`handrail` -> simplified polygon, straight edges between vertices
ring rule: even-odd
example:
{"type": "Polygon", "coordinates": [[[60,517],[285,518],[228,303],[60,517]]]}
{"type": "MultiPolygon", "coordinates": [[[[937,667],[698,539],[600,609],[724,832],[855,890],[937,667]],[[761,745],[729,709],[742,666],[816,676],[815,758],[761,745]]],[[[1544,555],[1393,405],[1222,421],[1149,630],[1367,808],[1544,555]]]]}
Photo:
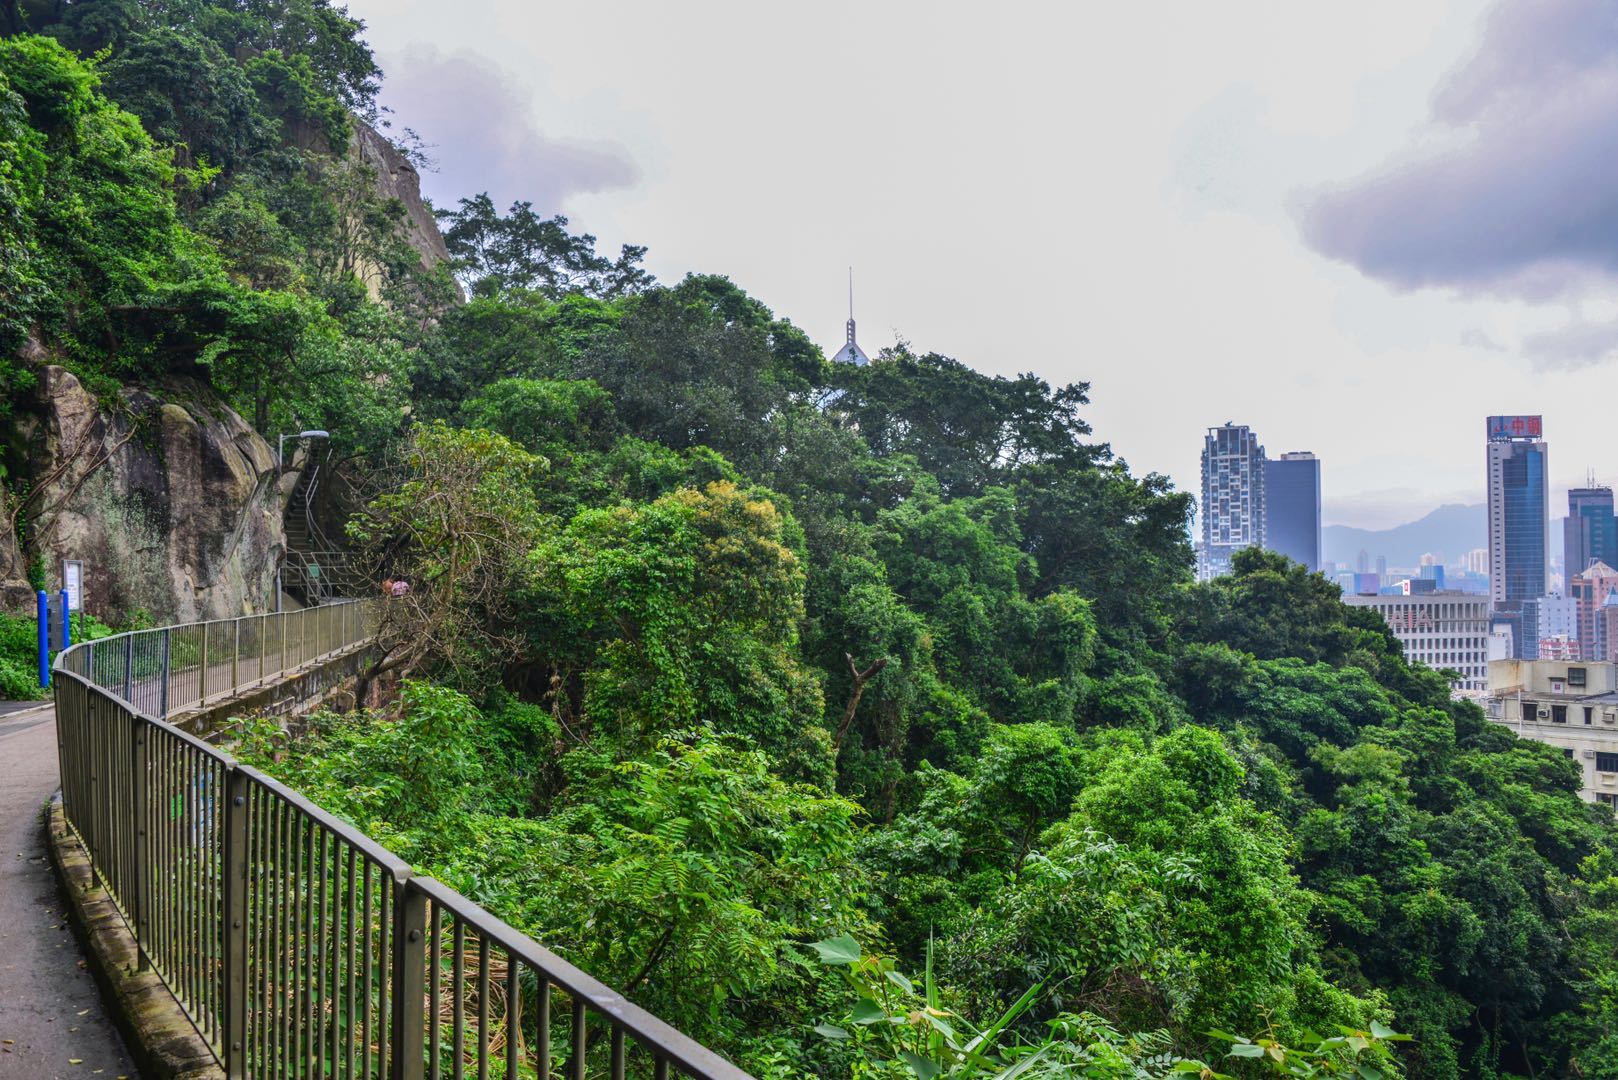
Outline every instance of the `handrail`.
{"type": "Polygon", "coordinates": [[[340,1076],[405,1080],[463,1076],[581,1080],[598,1072],[623,1080],[633,1062],[656,1080],[668,1080],[671,1068],[698,1080],[752,1080],[746,1073],[638,1007],[445,885],[420,875],[386,848],[273,778],[167,722],[178,714],[329,663],[372,641],[384,601],[348,601],[294,612],[164,627],[82,643],[57,656],[55,687],[64,814],[136,939],[138,963],[161,976],[231,1078],[340,1076]]]}

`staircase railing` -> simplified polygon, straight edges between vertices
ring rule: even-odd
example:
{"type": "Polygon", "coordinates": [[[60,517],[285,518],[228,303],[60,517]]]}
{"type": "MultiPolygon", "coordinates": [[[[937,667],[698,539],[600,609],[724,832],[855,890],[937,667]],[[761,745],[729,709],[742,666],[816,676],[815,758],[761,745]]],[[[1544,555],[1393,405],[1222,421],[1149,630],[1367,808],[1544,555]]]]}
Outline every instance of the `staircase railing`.
{"type": "Polygon", "coordinates": [[[330,604],[336,597],[368,595],[374,592],[373,585],[356,568],[351,554],[330,541],[321,529],[315,509],[324,465],[323,461],[310,459],[290,498],[285,519],[286,552],[282,564],[282,587],[307,606],[330,604]]]}
{"type": "Polygon", "coordinates": [[[231,1077],[356,1077],[404,1080],[462,1076],[623,1080],[631,1070],[662,1080],[673,1070],[701,1080],[749,1080],[746,1074],[449,888],[412,870],[379,844],[273,779],[169,723],[168,718],[210,701],[225,701],[244,688],[323,666],[369,644],[388,609],[383,601],[347,601],[305,610],[133,632],[76,646],[58,655],[54,684],[64,812],[137,941],[139,962],[161,976],[231,1077]]]}

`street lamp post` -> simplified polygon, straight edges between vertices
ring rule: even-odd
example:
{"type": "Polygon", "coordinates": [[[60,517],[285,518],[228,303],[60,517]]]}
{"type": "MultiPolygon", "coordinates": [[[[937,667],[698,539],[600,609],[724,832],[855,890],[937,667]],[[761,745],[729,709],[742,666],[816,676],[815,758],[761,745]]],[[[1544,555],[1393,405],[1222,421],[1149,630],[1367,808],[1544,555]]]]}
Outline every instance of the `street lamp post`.
{"type": "MultiPolygon", "coordinates": [[[[311,429],[292,434],[282,434],[278,436],[277,461],[278,472],[284,472],[285,468],[284,443],[287,438],[300,439],[321,438],[330,439],[329,431],[318,429],[311,429]]],[[[275,611],[280,614],[282,607],[283,571],[285,556],[283,555],[282,565],[277,566],[275,589],[275,611]]]]}
{"type": "Polygon", "coordinates": [[[285,467],[284,444],[287,438],[299,439],[312,438],[330,438],[329,431],[314,429],[304,431],[294,434],[283,434],[278,437],[277,467],[284,471],[285,467]]]}

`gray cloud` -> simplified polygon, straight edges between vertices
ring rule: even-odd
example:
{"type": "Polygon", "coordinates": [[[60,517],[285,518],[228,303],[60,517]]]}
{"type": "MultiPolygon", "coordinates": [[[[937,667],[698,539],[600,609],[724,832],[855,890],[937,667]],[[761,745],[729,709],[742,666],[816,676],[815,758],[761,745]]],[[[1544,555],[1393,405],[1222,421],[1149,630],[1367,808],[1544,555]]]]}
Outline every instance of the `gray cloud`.
{"type": "Polygon", "coordinates": [[[1542,369],[1572,370],[1603,364],[1618,357],[1618,323],[1589,321],[1581,318],[1576,318],[1563,327],[1529,336],[1523,340],[1523,351],[1542,369]]]}
{"type": "Polygon", "coordinates": [[[1465,292],[1503,292],[1531,298],[1554,297],[1579,280],[1618,275],[1618,7],[1605,0],[1501,0],[1489,15],[1479,49],[1440,86],[1432,101],[1432,128],[1421,145],[1369,175],[1333,189],[1315,192],[1301,204],[1300,221],[1305,239],[1313,248],[1400,288],[1449,287],[1465,292]]]}
{"type": "Polygon", "coordinates": [[[458,198],[487,191],[502,210],[517,198],[531,201],[540,214],[558,213],[568,196],[627,187],[640,180],[640,169],[621,145],[611,142],[549,137],[535,124],[533,103],[516,90],[524,81],[472,52],[445,55],[434,49],[415,47],[387,60],[383,103],[394,112],[394,122],[414,129],[428,145],[437,169],[422,175],[422,188],[438,207],[453,206],[458,198]]]}

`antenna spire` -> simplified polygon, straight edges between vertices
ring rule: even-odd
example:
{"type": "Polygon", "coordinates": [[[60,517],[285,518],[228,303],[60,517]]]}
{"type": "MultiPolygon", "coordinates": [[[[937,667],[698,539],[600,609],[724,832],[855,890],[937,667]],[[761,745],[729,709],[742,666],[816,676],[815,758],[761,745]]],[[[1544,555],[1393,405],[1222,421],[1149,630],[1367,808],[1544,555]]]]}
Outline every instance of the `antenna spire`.
{"type": "Polygon", "coordinates": [[[853,303],[852,270],[851,265],[848,269],[849,314],[849,318],[852,323],[854,318],[853,303]]]}

